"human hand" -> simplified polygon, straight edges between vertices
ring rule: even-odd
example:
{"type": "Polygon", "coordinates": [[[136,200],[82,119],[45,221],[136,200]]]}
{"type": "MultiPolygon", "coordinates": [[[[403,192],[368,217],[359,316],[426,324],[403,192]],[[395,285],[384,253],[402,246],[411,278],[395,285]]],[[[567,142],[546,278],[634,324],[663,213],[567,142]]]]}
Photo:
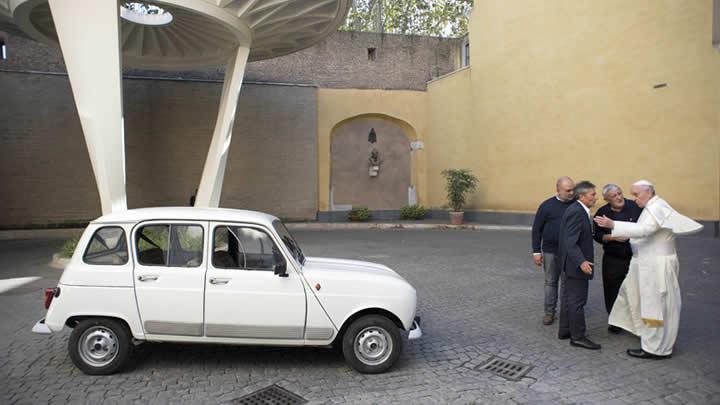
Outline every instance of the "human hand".
{"type": "Polygon", "coordinates": [[[615,228],[614,227],[614,221],[605,216],[600,217],[596,216],[595,218],[594,216],[594,221],[600,226],[604,228],[611,229],[615,228]]]}
{"type": "Polygon", "coordinates": [[[588,261],[584,261],[580,266],[580,268],[585,274],[592,275],[593,269],[592,270],[593,263],[592,263],[588,261]]]}
{"type": "Polygon", "coordinates": [[[625,242],[629,240],[630,239],[626,237],[622,237],[616,236],[618,237],[613,237],[613,240],[617,242],[625,242]]]}
{"type": "Polygon", "coordinates": [[[542,266],[543,260],[543,255],[541,254],[533,254],[533,259],[536,266],[542,266]]]}

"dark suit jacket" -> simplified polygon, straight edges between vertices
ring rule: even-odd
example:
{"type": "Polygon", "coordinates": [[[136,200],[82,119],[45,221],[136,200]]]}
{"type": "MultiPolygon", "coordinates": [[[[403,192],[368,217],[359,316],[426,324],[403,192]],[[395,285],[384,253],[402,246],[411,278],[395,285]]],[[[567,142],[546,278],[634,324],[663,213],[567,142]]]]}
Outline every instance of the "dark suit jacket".
{"type": "Polygon", "coordinates": [[[559,257],[561,269],[566,272],[568,278],[586,279],[590,280],[594,276],[585,274],[580,268],[581,262],[588,261],[594,263],[593,228],[589,217],[584,208],[580,206],[581,203],[576,201],[567,208],[561,221],[559,239],[559,257]]]}

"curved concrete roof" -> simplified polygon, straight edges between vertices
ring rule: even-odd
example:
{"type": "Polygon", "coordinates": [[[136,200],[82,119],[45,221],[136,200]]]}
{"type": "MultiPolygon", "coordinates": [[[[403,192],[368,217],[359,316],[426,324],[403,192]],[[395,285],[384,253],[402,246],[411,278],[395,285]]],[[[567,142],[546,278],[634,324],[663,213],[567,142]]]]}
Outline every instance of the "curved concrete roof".
{"type": "MultiPolygon", "coordinates": [[[[224,65],[237,45],[251,46],[249,61],[266,59],[284,55],[312,46],[333,32],[345,19],[351,0],[167,0],[146,2],[160,7],[173,16],[172,21],[164,25],[144,25],[122,18],[120,39],[124,66],[154,69],[184,69],[224,65]]],[[[32,38],[45,43],[54,44],[58,42],[48,0],[0,0],[0,29],[17,32],[18,29],[32,38]]],[[[78,24],[92,15],[85,15],[78,9],[78,24]]]]}

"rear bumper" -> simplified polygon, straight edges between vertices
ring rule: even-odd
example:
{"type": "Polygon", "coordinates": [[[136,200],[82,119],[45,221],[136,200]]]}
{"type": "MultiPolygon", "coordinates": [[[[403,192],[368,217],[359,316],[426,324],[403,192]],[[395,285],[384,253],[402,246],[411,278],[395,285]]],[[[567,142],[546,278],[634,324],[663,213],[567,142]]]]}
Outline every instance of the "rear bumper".
{"type": "Polygon", "coordinates": [[[411,340],[415,340],[420,338],[424,335],[420,326],[420,319],[419,317],[415,317],[412,327],[411,327],[408,335],[408,339],[411,340]]]}
{"type": "Polygon", "coordinates": [[[40,334],[48,335],[52,333],[52,332],[45,322],[45,319],[43,318],[36,323],[32,329],[32,332],[40,334]]]}

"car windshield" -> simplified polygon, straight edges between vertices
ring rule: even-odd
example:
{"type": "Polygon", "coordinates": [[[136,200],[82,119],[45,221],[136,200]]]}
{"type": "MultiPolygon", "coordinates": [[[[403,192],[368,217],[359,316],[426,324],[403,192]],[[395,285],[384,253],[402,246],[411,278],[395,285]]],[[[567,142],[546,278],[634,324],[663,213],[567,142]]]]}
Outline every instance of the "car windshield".
{"type": "Polygon", "coordinates": [[[287,248],[292,254],[296,261],[302,265],[306,264],[305,263],[305,257],[299,245],[289,232],[283,223],[278,220],[273,221],[273,226],[276,231],[287,248]]]}

